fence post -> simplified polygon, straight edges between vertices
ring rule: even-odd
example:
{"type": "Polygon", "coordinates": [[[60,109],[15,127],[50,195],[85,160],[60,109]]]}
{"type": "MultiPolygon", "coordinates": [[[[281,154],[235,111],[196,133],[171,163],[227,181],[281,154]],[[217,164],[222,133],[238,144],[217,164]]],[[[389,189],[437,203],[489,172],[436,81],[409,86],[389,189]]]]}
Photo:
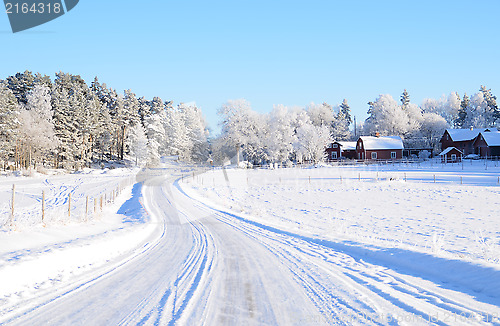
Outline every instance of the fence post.
{"type": "Polygon", "coordinates": [[[460,184],[462,185],[463,184],[462,179],[462,175],[460,178],[460,184]]]}
{"type": "Polygon", "coordinates": [[[434,173],[433,178],[435,184],[436,181],[436,177],[434,173]]]}
{"type": "Polygon", "coordinates": [[[100,199],[100,210],[102,213],[103,205],[103,197],[101,194],[100,199]]]}
{"type": "Polygon", "coordinates": [[[360,173],[358,173],[358,181],[360,181],[360,173]]]}
{"type": "Polygon", "coordinates": [[[71,215],[71,193],[69,193],[68,202],[68,216],[70,219],[71,215]]]}
{"type": "Polygon", "coordinates": [[[404,180],[406,183],[407,179],[407,175],[408,174],[404,173],[404,180]]]}
{"type": "Polygon", "coordinates": [[[15,184],[13,184],[12,191],[12,195],[11,212],[11,220],[10,222],[11,226],[13,225],[14,221],[14,212],[15,196],[15,184]]]}
{"type": "Polygon", "coordinates": [[[97,209],[97,200],[98,199],[94,198],[94,213],[96,213],[97,209]]]}
{"type": "Polygon", "coordinates": [[[88,219],[88,208],[89,196],[86,196],[86,202],[85,217],[86,222],[88,219]]]}
{"type": "Polygon", "coordinates": [[[45,214],[45,191],[42,191],[42,223],[44,222],[45,214]]]}

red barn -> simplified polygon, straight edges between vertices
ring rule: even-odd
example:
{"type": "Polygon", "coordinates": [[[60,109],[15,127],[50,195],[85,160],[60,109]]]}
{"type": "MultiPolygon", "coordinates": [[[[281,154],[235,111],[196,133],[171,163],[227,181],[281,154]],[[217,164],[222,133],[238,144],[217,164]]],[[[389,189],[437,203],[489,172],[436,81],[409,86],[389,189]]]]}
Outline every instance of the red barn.
{"type": "Polygon", "coordinates": [[[500,157],[500,133],[494,132],[481,132],[476,138],[473,143],[474,150],[475,154],[477,154],[481,157],[500,157]]]}
{"type": "Polygon", "coordinates": [[[362,136],[357,140],[356,150],[358,159],[380,159],[384,160],[397,159],[401,159],[404,147],[401,137],[397,136],[387,136],[383,137],[379,136],[375,137],[371,136],[362,136]]]}
{"type": "Polygon", "coordinates": [[[352,159],[356,159],[356,142],[337,141],[330,144],[325,150],[327,156],[327,160],[331,161],[332,160],[337,160],[343,158],[352,159]]]}
{"type": "Polygon", "coordinates": [[[474,147],[473,143],[480,133],[499,133],[496,128],[471,128],[469,129],[446,129],[440,141],[441,143],[441,149],[444,150],[450,147],[455,147],[462,152],[464,156],[470,154],[474,154],[474,147]]]}
{"type": "Polygon", "coordinates": [[[456,163],[461,162],[463,154],[460,150],[455,147],[448,147],[441,153],[438,155],[441,157],[441,161],[444,163],[456,163]]]}

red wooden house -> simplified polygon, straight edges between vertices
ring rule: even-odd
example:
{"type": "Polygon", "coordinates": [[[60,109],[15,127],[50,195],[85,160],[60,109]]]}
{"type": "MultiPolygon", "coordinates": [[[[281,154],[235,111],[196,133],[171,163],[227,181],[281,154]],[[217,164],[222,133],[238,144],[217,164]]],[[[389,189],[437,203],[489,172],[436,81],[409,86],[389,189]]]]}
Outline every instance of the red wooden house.
{"type": "Polygon", "coordinates": [[[440,141],[441,143],[441,149],[444,150],[450,147],[455,147],[462,152],[464,156],[471,154],[474,154],[474,147],[473,143],[480,133],[499,133],[496,128],[471,128],[469,129],[446,129],[440,141]]]}
{"type": "Polygon", "coordinates": [[[331,161],[332,160],[337,160],[342,158],[351,159],[356,159],[356,142],[337,141],[330,144],[325,150],[327,156],[327,160],[331,161]]]}
{"type": "Polygon", "coordinates": [[[500,133],[496,132],[481,132],[476,138],[473,143],[474,153],[477,154],[481,157],[500,157],[500,133]]]}
{"type": "Polygon", "coordinates": [[[362,160],[369,159],[380,159],[384,160],[397,159],[401,159],[404,147],[401,137],[397,136],[375,136],[377,137],[369,136],[362,136],[358,139],[356,147],[357,158],[362,160]]]}

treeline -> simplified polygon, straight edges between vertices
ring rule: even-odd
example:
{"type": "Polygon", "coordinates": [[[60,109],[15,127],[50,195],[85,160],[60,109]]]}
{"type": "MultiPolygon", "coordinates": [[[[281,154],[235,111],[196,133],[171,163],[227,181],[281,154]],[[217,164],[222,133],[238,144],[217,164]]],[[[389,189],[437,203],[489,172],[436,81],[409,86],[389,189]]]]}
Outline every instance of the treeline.
{"type": "Polygon", "coordinates": [[[300,162],[307,161],[318,162],[323,160],[325,155],[325,146],[334,139],[339,140],[347,140],[353,137],[350,128],[352,121],[350,107],[345,99],[341,105],[335,107],[326,103],[318,104],[311,103],[307,108],[290,107],[276,104],[270,113],[262,114],[255,112],[245,99],[227,101],[218,112],[222,120],[221,124],[222,130],[221,136],[213,141],[214,160],[221,163],[229,158],[235,157],[256,164],[260,164],[269,162],[286,164],[292,162],[300,162]]]}
{"type": "Polygon", "coordinates": [[[158,97],[148,100],[138,97],[128,89],[121,94],[99,82],[97,77],[88,85],[80,76],[60,72],[55,74],[55,80],[45,75],[25,71],[0,81],[0,155],[4,168],[9,165],[16,169],[34,167],[40,164],[46,166],[76,170],[94,163],[130,159],[139,164],[157,164],[162,155],[178,155],[181,160],[190,161],[206,160],[208,156],[208,131],[201,111],[194,105],[180,104],[175,108],[171,101],[164,101],[158,97]]]}
{"type": "Polygon", "coordinates": [[[345,99],[340,105],[333,106],[327,103],[317,104],[312,103],[304,108],[291,108],[277,104],[270,113],[261,114],[254,111],[246,100],[231,100],[224,104],[220,110],[222,134],[213,141],[214,159],[222,162],[228,158],[235,157],[256,164],[271,162],[283,164],[306,161],[319,162],[325,158],[325,146],[334,140],[338,141],[355,140],[362,135],[401,136],[406,148],[432,148],[439,152],[439,141],[446,128],[475,128],[498,127],[500,120],[500,111],[496,103],[496,98],[486,86],[481,86],[478,92],[469,98],[466,93],[462,99],[456,92],[440,99],[425,98],[420,106],[411,102],[409,94],[405,89],[398,102],[389,94],[380,95],[374,102],[368,102],[368,118],[363,122],[354,124],[349,105],[345,99]]]}
{"type": "Polygon", "coordinates": [[[420,106],[410,102],[410,96],[405,89],[398,102],[389,94],[380,95],[374,102],[369,102],[368,116],[362,127],[362,132],[366,135],[372,135],[378,132],[382,135],[397,135],[403,137],[406,147],[436,147],[446,128],[493,128],[499,126],[500,118],[500,111],[496,102],[496,97],[492,94],[491,90],[483,86],[470,99],[466,93],[462,98],[456,93],[452,93],[448,96],[440,99],[425,98],[420,106]]]}

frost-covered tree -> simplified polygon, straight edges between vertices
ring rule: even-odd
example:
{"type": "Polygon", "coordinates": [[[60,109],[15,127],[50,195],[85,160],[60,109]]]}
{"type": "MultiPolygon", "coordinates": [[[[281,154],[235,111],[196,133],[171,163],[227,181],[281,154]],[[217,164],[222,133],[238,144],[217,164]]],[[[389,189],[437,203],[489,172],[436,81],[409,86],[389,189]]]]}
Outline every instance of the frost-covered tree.
{"type": "Polygon", "coordinates": [[[128,142],[128,146],[130,150],[130,154],[135,161],[135,165],[142,165],[142,163],[146,162],[148,158],[148,140],[145,129],[142,124],[138,123],[131,127],[129,135],[127,142],[128,142]]]}
{"type": "Polygon", "coordinates": [[[369,116],[366,120],[364,126],[364,132],[368,134],[374,134],[378,133],[383,136],[388,135],[402,135],[407,133],[409,122],[407,114],[389,94],[381,94],[375,102],[369,102],[370,108],[368,112],[369,116]]]}
{"type": "Polygon", "coordinates": [[[444,117],[438,114],[434,113],[424,113],[422,116],[422,121],[421,126],[419,132],[421,136],[425,139],[425,144],[422,144],[426,147],[432,147],[437,148],[439,141],[448,125],[444,117]]]}
{"type": "Polygon", "coordinates": [[[165,144],[163,151],[164,152],[169,155],[175,155],[181,157],[185,156],[184,152],[186,148],[190,146],[187,129],[181,112],[176,108],[171,107],[165,110],[165,117],[166,118],[162,119],[164,126],[166,139],[165,144]]]}
{"type": "Polygon", "coordinates": [[[467,120],[468,110],[470,102],[469,98],[466,93],[465,93],[462,100],[461,99],[460,106],[457,116],[454,122],[454,124],[457,128],[461,128],[465,127],[467,120]]]}
{"type": "Polygon", "coordinates": [[[27,100],[26,96],[33,88],[36,84],[45,86],[51,89],[51,81],[49,77],[45,75],[41,75],[39,72],[34,75],[31,71],[26,70],[24,73],[17,73],[13,76],[10,76],[6,78],[7,87],[12,91],[18,101],[19,105],[26,104],[27,100]]]}
{"type": "Polygon", "coordinates": [[[148,157],[147,164],[151,166],[155,166],[159,164],[161,155],[160,150],[161,144],[165,142],[165,131],[162,120],[161,113],[151,114],[145,118],[145,131],[148,141],[148,157]]]}
{"type": "Polygon", "coordinates": [[[56,167],[59,167],[59,162],[64,161],[71,166],[74,162],[74,157],[77,151],[76,143],[75,143],[78,138],[78,126],[75,120],[70,103],[68,90],[64,88],[56,88],[52,93],[53,118],[56,136],[59,140],[56,159],[56,167]]]}
{"type": "Polygon", "coordinates": [[[456,126],[457,119],[460,108],[461,101],[459,96],[456,92],[452,92],[446,98],[444,95],[439,99],[427,98],[422,101],[421,107],[423,112],[428,113],[435,113],[441,115],[447,122],[449,126],[456,126]]]}
{"type": "Polygon", "coordinates": [[[497,105],[496,100],[498,98],[491,93],[491,89],[487,89],[485,86],[481,85],[480,90],[480,91],[483,95],[484,101],[486,102],[486,106],[484,115],[486,116],[486,127],[491,127],[495,125],[499,120],[500,122],[500,110],[497,105]]]}
{"type": "Polygon", "coordinates": [[[19,113],[19,105],[13,93],[4,83],[0,82],[0,159],[5,162],[9,157],[11,155],[15,153],[16,141],[16,136],[19,125],[19,121],[18,117],[19,113]]]}
{"type": "Polygon", "coordinates": [[[370,108],[368,112],[369,116],[366,120],[364,126],[364,132],[368,134],[374,134],[378,133],[383,136],[390,135],[398,135],[404,138],[412,138],[416,136],[422,122],[422,111],[419,106],[409,102],[409,96],[405,102],[405,106],[399,105],[390,95],[386,94],[387,95],[380,95],[375,102],[369,102],[370,108]]]}
{"type": "Polygon", "coordinates": [[[403,110],[406,110],[407,108],[410,103],[410,96],[406,89],[404,89],[404,91],[401,96],[400,101],[401,99],[401,105],[403,110]]]}
{"type": "Polygon", "coordinates": [[[320,126],[316,126],[310,123],[302,124],[297,130],[297,134],[296,135],[297,139],[294,145],[296,152],[298,162],[302,162],[306,160],[315,163],[321,162],[325,160],[325,149],[327,145],[332,142],[332,138],[330,134],[330,128],[326,125],[320,126]]]}
{"type": "Polygon", "coordinates": [[[329,103],[316,104],[312,101],[306,108],[308,114],[310,119],[311,123],[316,126],[327,126],[329,127],[336,122],[336,117],[335,117],[333,108],[329,103]]]}
{"type": "Polygon", "coordinates": [[[241,148],[249,144],[251,137],[249,127],[250,117],[254,115],[249,102],[243,99],[239,99],[235,100],[229,100],[221,106],[218,112],[219,115],[222,119],[221,125],[222,131],[221,137],[226,144],[236,149],[237,162],[239,165],[239,160],[241,148]]]}
{"type": "Polygon", "coordinates": [[[26,97],[27,102],[21,110],[19,117],[20,125],[18,138],[28,155],[27,163],[29,167],[33,161],[36,165],[36,162],[41,162],[43,157],[48,158],[50,153],[58,146],[58,140],[56,136],[53,122],[50,90],[46,86],[37,84],[32,89],[26,97]]]}
{"type": "Polygon", "coordinates": [[[351,137],[351,133],[349,129],[352,122],[352,119],[349,106],[346,99],[344,99],[342,104],[338,108],[335,120],[332,125],[332,135],[335,140],[347,140],[351,137]]]}
{"type": "Polygon", "coordinates": [[[294,116],[286,106],[282,105],[275,105],[268,117],[267,122],[268,130],[266,134],[267,138],[265,142],[267,145],[267,152],[269,160],[274,163],[283,163],[289,161],[293,154],[294,147],[293,146],[296,141],[296,137],[293,120],[294,116]]]}
{"type": "Polygon", "coordinates": [[[492,117],[488,107],[487,103],[484,98],[484,94],[482,92],[478,92],[473,95],[470,99],[469,105],[467,109],[467,113],[466,126],[470,127],[481,128],[487,127],[491,126],[492,117]]]}
{"type": "Polygon", "coordinates": [[[180,112],[185,127],[185,131],[187,134],[187,142],[183,147],[181,158],[182,158],[188,161],[199,161],[197,162],[205,161],[208,157],[208,143],[207,139],[208,133],[205,120],[204,119],[201,110],[197,108],[195,104],[185,104],[181,103],[178,107],[178,111],[180,112]]]}

